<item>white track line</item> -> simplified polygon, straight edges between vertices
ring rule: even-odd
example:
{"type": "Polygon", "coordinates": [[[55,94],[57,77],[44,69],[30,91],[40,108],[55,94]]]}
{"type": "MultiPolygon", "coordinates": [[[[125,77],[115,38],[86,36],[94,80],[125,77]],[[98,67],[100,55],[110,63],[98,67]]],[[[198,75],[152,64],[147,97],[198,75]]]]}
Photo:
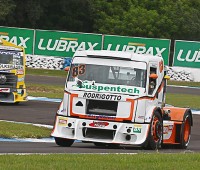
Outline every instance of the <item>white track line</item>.
{"type": "Polygon", "coordinates": [[[183,86],[171,85],[166,85],[170,87],[173,87],[177,88],[175,87],[180,88],[189,88],[196,89],[200,89],[200,87],[195,87],[187,86],[183,86]]]}

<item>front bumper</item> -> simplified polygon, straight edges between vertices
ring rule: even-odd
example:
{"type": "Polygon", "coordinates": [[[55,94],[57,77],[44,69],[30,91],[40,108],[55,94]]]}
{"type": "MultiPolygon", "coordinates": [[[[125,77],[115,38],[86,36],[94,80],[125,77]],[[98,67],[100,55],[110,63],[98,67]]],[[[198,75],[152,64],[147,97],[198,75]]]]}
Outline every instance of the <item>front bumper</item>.
{"type": "Polygon", "coordinates": [[[0,93],[0,103],[10,103],[23,102],[28,101],[26,93],[22,95],[17,93],[18,92],[12,92],[8,93],[0,93]]]}
{"type": "Polygon", "coordinates": [[[129,145],[142,145],[146,140],[148,135],[149,125],[149,124],[124,123],[118,122],[95,120],[82,119],[59,116],[56,116],[56,120],[55,123],[54,128],[51,135],[54,137],[64,138],[84,141],[91,142],[113,143],[129,145]]]}

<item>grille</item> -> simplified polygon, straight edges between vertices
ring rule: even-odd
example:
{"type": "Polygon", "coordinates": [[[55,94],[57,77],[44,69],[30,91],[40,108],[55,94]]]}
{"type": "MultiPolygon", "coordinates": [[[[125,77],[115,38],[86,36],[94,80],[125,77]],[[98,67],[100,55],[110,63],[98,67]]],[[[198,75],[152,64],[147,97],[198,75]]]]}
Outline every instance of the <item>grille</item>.
{"type": "Polygon", "coordinates": [[[96,100],[87,100],[87,110],[86,114],[99,115],[112,116],[116,116],[117,112],[118,102],[114,101],[110,101],[96,100]]]}
{"type": "Polygon", "coordinates": [[[3,88],[3,87],[10,88],[16,88],[17,80],[17,76],[15,74],[11,73],[1,73],[0,71],[0,75],[5,75],[6,77],[6,82],[4,84],[0,84],[0,87],[3,88]]]}

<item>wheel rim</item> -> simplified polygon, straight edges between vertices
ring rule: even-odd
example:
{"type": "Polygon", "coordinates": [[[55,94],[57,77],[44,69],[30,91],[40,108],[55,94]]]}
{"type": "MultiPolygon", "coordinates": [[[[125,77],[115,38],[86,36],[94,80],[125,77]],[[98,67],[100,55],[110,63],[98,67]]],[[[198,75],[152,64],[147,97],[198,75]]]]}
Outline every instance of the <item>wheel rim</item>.
{"type": "Polygon", "coordinates": [[[161,130],[162,132],[161,124],[158,118],[159,117],[154,117],[152,124],[153,123],[152,129],[153,128],[152,130],[153,134],[152,133],[154,141],[157,142],[160,140],[161,136],[161,130]]]}
{"type": "Polygon", "coordinates": [[[185,122],[184,131],[184,141],[187,143],[189,139],[190,133],[190,125],[188,117],[185,122]]]}

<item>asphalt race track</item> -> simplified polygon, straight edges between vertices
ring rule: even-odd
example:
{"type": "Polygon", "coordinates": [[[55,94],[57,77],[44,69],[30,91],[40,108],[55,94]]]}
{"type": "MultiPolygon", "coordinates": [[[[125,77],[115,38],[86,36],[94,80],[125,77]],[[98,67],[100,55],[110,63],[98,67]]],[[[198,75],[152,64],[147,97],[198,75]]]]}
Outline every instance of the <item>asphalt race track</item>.
{"type": "MultiPolygon", "coordinates": [[[[141,150],[141,148],[136,148],[128,146],[123,146],[119,148],[102,148],[94,146],[93,143],[85,143],[77,142],[72,145],[72,147],[66,148],[57,146],[55,143],[42,143],[34,142],[36,143],[28,142],[0,142],[0,153],[131,153],[152,152],[156,152],[152,151],[141,150]]],[[[25,103],[20,103],[19,105],[5,104],[0,104],[0,120],[7,120],[20,122],[37,123],[42,124],[53,125],[54,121],[55,114],[59,106],[59,103],[50,102],[34,101],[29,101],[25,103]]],[[[165,152],[170,153],[179,152],[177,153],[184,152],[200,152],[200,115],[193,115],[194,124],[192,128],[192,133],[191,140],[189,146],[187,150],[169,149],[160,149],[159,152],[165,152]]],[[[26,76],[26,81],[30,83],[55,84],[64,86],[65,79],[63,78],[48,77],[40,76],[40,78],[33,76],[26,76]]],[[[200,89],[194,89],[180,88],[170,87],[168,89],[168,93],[178,93],[193,94],[200,95],[200,89]]]]}

